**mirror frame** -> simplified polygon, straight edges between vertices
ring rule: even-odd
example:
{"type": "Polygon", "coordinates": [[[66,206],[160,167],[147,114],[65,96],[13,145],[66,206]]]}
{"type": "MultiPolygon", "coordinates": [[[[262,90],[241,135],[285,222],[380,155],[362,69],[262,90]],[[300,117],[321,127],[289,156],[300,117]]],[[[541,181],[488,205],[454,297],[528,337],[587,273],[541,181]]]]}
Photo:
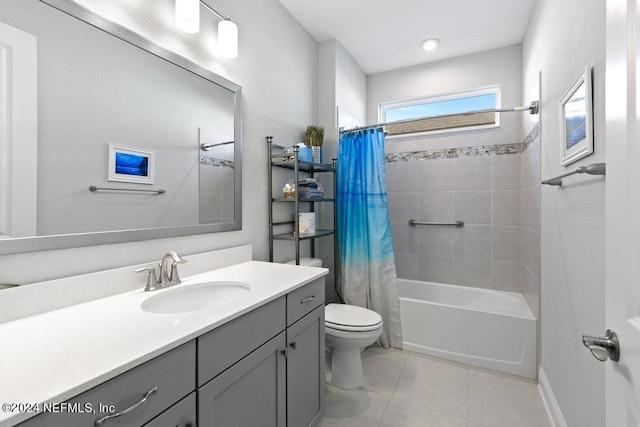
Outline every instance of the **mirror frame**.
{"type": "Polygon", "coordinates": [[[145,51],[228,90],[234,94],[235,109],[234,114],[234,222],[184,226],[82,233],[0,239],[0,255],[5,255],[99,245],[130,242],[162,238],[166,238],[238,230],[242,230],[242,141],[241,86],[210,71],[168,49],[162,48],[139,34],[97,15],[77,4],[64,0],[40,0],[40,1],[145,51]]]}

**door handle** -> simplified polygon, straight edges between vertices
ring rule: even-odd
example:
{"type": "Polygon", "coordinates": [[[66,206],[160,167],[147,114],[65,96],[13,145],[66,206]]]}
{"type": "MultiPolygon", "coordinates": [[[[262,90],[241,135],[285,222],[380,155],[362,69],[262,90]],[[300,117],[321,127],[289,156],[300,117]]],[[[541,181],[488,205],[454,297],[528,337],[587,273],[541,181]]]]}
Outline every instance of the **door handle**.
{"type": "Polygon", "coordinates": [[[618,341],[617,334],[611,330],[606,330],[604,337],[596,337],[583,335],[582,340],[584,346],[588,348],[596,359],[603,362],[610,358],[613,361],[619,361],[620,355],[619,343],[618,341]]]}

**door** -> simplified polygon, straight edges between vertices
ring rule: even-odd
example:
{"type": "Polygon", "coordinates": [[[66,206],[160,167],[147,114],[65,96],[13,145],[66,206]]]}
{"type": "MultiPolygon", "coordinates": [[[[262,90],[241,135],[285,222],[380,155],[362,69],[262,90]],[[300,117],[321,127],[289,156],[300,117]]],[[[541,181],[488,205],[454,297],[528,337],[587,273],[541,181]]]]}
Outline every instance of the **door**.
{"type": "Polygon", "coordinates": [[[0,22],[0,237],[28,237],[36,235],[37,159],[37,46],[35,36],[0,22]]]}
{"type": "Polygon", "coordinates": [[[325,414],[325,378],[324,371],[325,345],[324,322],[324,305],[321,305],[292,325],[287,330],[287,341],[288,345],[287,360],[287,425],[293,427],[316,426],[325,414]]]}
{"type": "Polygon", "coordinates": [[[606,361],[606,412],[607,426],[615,427],[640,426],[640,107],[638,103],[640,86],[639,68],[637,62],[640,58],[640,8],[637,0],[607,0],[606,117],[606,158],[607,162],[606,199],[606,326],[617,333],[620,349],[620,358],[618,362],[606,361]]]}
{"type": "Polygon", "coordinates": [[[203,386],[198,391],[198,426],[203,427],[282,427],[286,426],[286,364],[285,357],[282,353],[286,346],[285,331],[276,336],[203,386]]]}

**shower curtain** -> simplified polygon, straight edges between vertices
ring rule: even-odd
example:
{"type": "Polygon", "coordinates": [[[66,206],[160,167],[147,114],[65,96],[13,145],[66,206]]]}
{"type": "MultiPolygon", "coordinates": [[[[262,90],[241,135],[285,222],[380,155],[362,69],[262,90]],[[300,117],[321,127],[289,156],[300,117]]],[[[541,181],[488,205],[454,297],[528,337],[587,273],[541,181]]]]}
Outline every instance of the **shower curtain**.
{"type": "Polygon", "coordinates": [[[382,315],[385,329],[379,340],[380,345],[401,348],[402,344],[397,283],[386,189],[384,138],[384,131],[380,128],[371,128],[361,131],[343,133],[339,142],[337,168],[337,231],[342,274],[342,294],[346,303],[368,308],[382,315]]]}

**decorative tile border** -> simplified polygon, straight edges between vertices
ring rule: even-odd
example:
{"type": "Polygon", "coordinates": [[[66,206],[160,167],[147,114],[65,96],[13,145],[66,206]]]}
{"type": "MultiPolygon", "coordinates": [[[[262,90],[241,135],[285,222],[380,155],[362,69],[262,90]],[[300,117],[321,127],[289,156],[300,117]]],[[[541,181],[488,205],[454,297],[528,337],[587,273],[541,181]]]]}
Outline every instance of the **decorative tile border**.
{"type": "Polygon", "coordinates": [[[427,160],[479,156],[485,156],[511,154],[517,154],[522,152],[522,143],[510,144],[487,145],[471,147],[452,148],[408,152],[388,153],[386,156],[386,162],[389,163],[414,160],[427,160]]]}
{"type": "Polygon", "coordinates": [[[537,122],[534,127],[522,142],[523,147],[522,149],[523,153],[540,135],[540,124],[541,123],[537,122]]]}
{"type": "Polygon", "coordinates": [[[200,159],[200,164],[210,165],[214,166],[223,167],[227,167],[234,168],[234,162],[232,161],[221,159],[214,158],[210,157],[201,156],[200,159]]]}
{"type": "Polygon", "coordinates": [[[386,163],[390,163],[414,160],[425,160],[442,159],[464,157],[516,154],[524,152],[540,135],[540,124],[536,123],[534,127],[521,143],[511,144],[503,144],[476,146],[472,147],[452,148],[406,152],[390,153],[386,154],[386,163]]]}

